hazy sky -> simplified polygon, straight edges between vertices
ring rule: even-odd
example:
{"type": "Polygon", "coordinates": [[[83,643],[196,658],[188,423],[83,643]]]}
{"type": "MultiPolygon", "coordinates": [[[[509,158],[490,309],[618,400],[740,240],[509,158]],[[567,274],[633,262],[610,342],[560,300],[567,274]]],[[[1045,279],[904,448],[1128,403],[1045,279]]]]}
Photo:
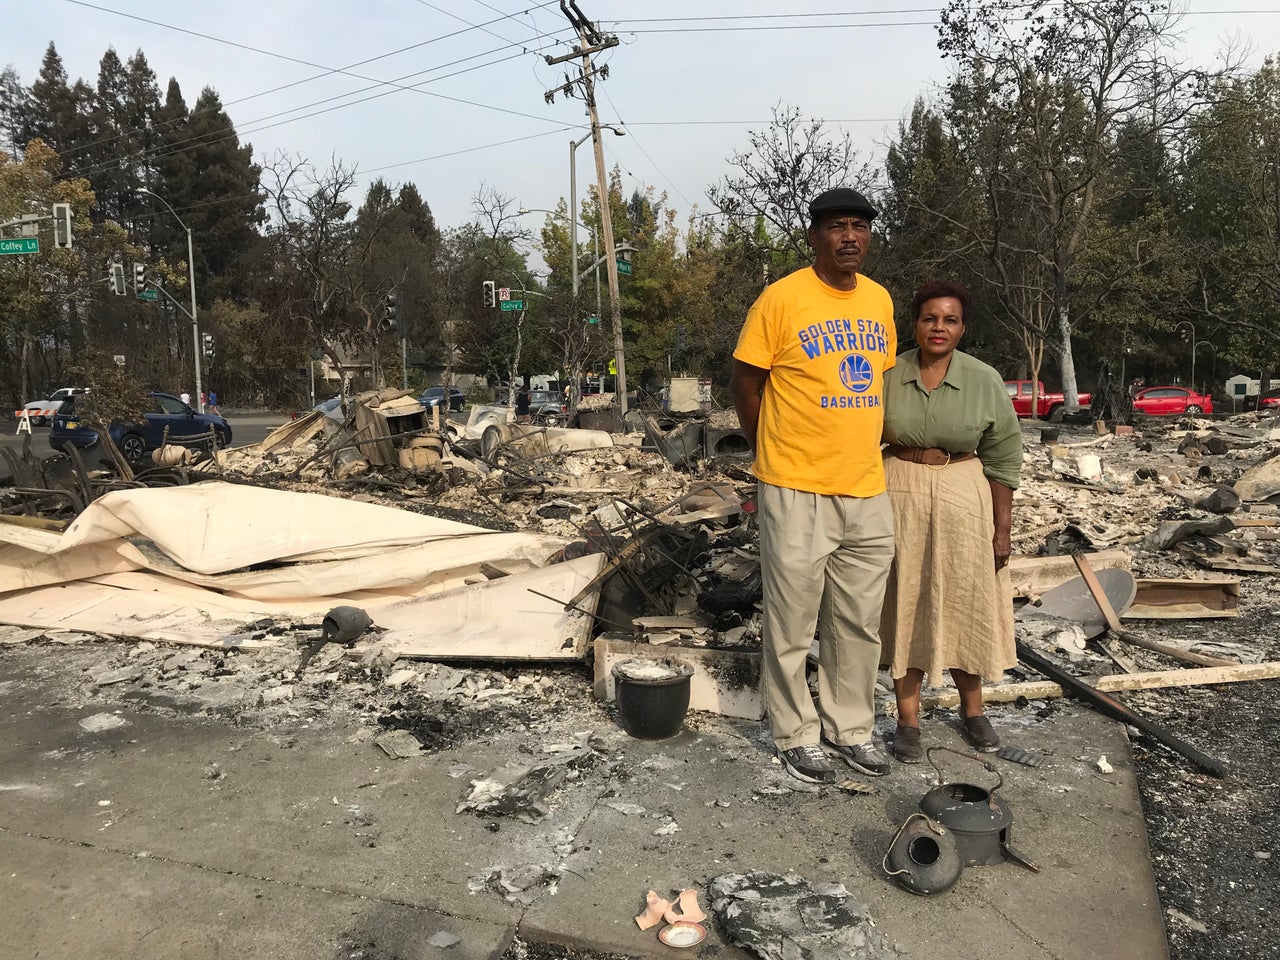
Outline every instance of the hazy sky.
{"type": "MultiPolygon", "coordinates": [[[[111,45],[125,60],[141,47],[164,88],[176,75],[190,107],[204,86],[213,86],[260,162],[282,151],[325,165],[334,157],[359,169],[362,186],[375,176],[416,183],[444,227],[471,218],[471,198],[483,182],[528,207],[552,207],[569,189],[569,143],[587,130],[582,100],[544,97],[572,65],[548,66],[542,56],[568,53],[573,35],[558,3],[523,0],[222,0],[214,4],[156,0],[11,0],[4,4],[0,64],[13,64],[27,84],[34,79],[47,43],[54,41],[71,77],[95,83],[100,56],[111,45]]],[[[864,152],[875,156],[917,95],[928,95],[946,74],[935,45],[938,3],[914,0],[797,0],[793,3],[729,0],[578,0],[584,13],[622,41],[597,59],[610,73],[598,87],[601,121],[625,126],[627,137],[606,136],[606,163],[621,165],[625,190],[652,184],[684,218],[695,206],[707,211],[706,189],[727,171],[726,157],[747,144],[748,130],[764,128],[778,101],[849,130],[864,152]]],[[[1254,64],[1280,47],[1280,0],[1189,0],[1181,56],[1208,67],[1231,41],[1249,43],[1254,64]]],[[[590,142],[578,150],[580,196],[595,178],[590,142]]]]}

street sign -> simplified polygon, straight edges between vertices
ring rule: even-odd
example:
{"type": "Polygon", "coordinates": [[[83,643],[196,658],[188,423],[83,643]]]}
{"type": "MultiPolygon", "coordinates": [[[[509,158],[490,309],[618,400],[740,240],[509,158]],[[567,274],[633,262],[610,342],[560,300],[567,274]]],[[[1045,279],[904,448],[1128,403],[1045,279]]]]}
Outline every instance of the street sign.
{"type": "Polygon", "coordinates": [[[505,312],[520,311],[524,310],[525,305],[523,300],[505,300],[500,303],[500,309],[505,312]]]}
{"type": "Polygon", "coordinates": [[[123,367],[126,362],[126,355],[113,355],[113,359],[116,365],[123,367]]]}
{"type": "Polygon", "coordinates": [[[158,291],[153,289],[145,289],[136,293],[136,299],[150,301],[157,301],[159,297],[158,291]]]}
{"type": "Polygon", "coordinates": [[[511,299],[510,294],[510,288],[498,288],[498,297],[499,301],[508,301],[511,299]]]}
{"type": "Polygon", "coordinates": [[[618,273],[622,275],[632,275],[632,264],[629,262],[621,260],[617,260],[616,262],[618,273]]]}
{"type": "Polygon", "coordinates": [[[0,255],[39,253],[40,247],[38,238],[0,239],[0,255]]]}
{"type": "Polygon", "coordinates": [[[601,319],[597,316],[591,316],[584,319],[587,324],[599,324],[601,319]]]}

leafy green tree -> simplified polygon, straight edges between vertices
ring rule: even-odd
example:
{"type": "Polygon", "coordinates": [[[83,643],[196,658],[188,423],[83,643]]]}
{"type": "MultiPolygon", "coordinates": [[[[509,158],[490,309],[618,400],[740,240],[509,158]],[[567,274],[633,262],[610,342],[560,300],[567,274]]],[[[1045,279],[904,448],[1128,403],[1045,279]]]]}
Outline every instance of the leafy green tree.
{"type": "Polygon", "coordinates": [[[1212,105],[1192,119],[1183,171],[1178,237],[1188,255],[1188,270],[1193,278],[1187,290],[1188,317],[1199,316],[1221,326],[1227,343],[1217,342],[1218,349],[1246,369],[1257,370],[1266,384],[1280,359],[1280,64],[1270,58],[1255,74],[1219,83],[1212,105]]]}
{"type": "MultiPolygon", "coordinates": [[[[1044,281],[1050,285],[1028,301],[1038,309],[1047,296],[1056,328],[1063,388],[1069,410],[1077,406],[1077,380],[1073,338],[1082,305],[1080,273],[1090,239],[1113,197],[1127,186],[1110,175],[1123,129],[1138,118],[1151,117],[1153,132],[1175,126],[1189,108],[1188,86],[1197,76],[1169,61],[1163,51],[1173,23],[1156,0],[1118,0],[1104,4],[1072,0],[951,0],[941,17],[939,48],[956,66],[948,98],[948,123],[965,160],[971,162],[982,189],[983,216],[959,225],[983,250],[1006,309],[1018,307],[1020,285],[1044,281]]],[[[1107,260],[1126,277],[1145,266],[1146,254],[1132,247],[1132,257],[1107,260]]]]}

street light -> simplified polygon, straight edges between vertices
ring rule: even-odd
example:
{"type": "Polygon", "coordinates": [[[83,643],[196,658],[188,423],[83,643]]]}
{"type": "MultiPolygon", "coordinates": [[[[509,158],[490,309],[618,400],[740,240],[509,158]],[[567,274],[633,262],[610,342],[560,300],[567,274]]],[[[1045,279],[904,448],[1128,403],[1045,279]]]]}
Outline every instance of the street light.
{"type": "Polygon", "coordinates": [[[204,406],[201,376],[201,343],[198,326],[192,235],[192,230],[178,215],[169,203],[147,188],[138,188],[137,192],[147,194],[164,205],[186,231],[188,251],[189,282],[191,302],[190,318],[192,322],[194,371],[195,379],[195,397],[198,411],[204,414],[204,406]]]}

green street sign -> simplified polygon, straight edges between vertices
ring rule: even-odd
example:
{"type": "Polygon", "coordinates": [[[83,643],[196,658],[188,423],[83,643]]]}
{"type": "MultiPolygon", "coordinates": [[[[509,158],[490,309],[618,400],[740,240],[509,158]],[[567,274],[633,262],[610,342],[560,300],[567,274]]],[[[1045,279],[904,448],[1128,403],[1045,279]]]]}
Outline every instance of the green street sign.
{"type": "Polygon", "coordinates": [[[587,324],[599,324],[601,319],[597,316],[591,316],[584,319],[587,324]]]}
{"type": "Polygon", "coordinates": [[[136,299],[150,301],[157,301],[159,297],[158,291],[153,289],[146,289],[136,294],[136,299]]]}
{"type": "Polygon", "coordinates": [[[617,260],[616,263],[618,273],[624,275],[632,276],[632,264],[629,262],[621,260],[617,260]]]}
{"type": "Polygon", "coordinates": [[[505,312],[518,311],[523,311],[525,306],[523,300],[508,300],[500,302],[500,309],[505,312]]]}
{"type": "Polygon", "coordinates": [[[24,238],[0,240],[0,255],[39,253],[39,238],[32,238],[24,238]]]}

